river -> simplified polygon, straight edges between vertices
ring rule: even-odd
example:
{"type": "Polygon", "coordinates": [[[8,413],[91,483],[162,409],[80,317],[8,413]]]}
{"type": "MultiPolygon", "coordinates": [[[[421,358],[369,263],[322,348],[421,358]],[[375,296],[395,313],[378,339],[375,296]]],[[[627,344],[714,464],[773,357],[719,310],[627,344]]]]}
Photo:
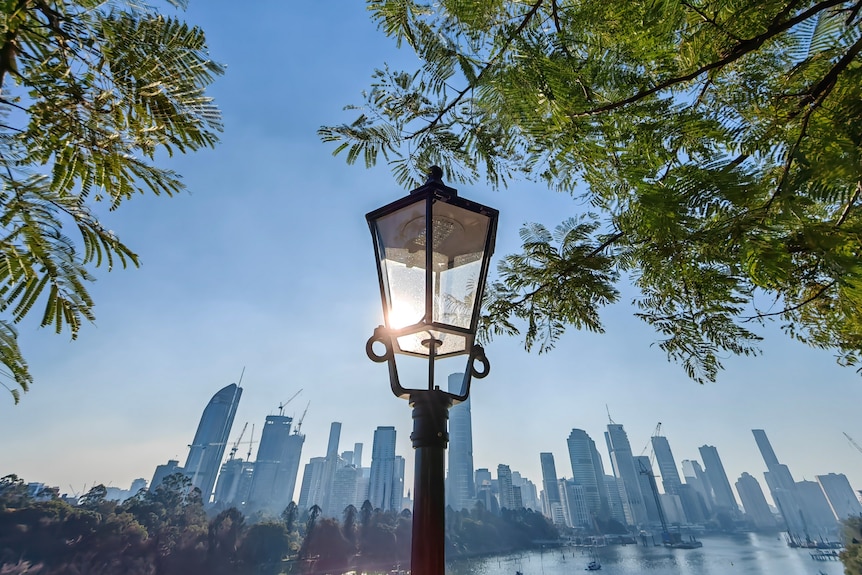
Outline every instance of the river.
{"type": "MultiPolygon", "coordinates": [[[[643,547],[639,545],[611,546],[596,549],[596,556],[602,567],[598,575],[817,575],[821,573],[828,575],[843,575],[843,564],[838,561],[816,561],[811,558],[809,549],[790,549],[783,540],[776,537],[750,533],[735,535],[702,537],[703,547],[691,550],[667,549],[660,547],[643,547]]],[[[447,575],[514,575],[519,571],[525,575],[571,575],[575,573],[586,573],[585,568],[591,559],[590,551],[576,547],[564,547],[503,556],[468,559],[450,562],[447,566],[447,575]]]]}

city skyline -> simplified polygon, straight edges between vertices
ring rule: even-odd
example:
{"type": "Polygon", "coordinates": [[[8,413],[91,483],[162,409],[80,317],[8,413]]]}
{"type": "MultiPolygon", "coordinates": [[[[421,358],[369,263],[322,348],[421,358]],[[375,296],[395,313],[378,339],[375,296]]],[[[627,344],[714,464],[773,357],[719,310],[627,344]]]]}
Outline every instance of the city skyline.
{"type": "MultiPolygon", "coordinates": [[[[184,463],[195,429],[188,421],[216,390],[237,380],[244,366],[243,395],[229,442],[235,441],[242,423],[256,424],[256,441],[266,417],[301,388],[303,393],[284,414],[297,419],[308,402],[303,455],[325,455],[330,422],[343,422],[342,444],[364,443],[367,457],[376,425],[397,428],[396,451],[406,457],[405,491],[412,487],[411,409],[390,393],[386,368],[367,360],[363,345],[382,319],[373,253],[364,214],[405,194],[384,165],[369,170],[347,165],[315,135],[318,127],[354,117],[340,112],[344,105],[359,102],[376,67],[413,68],[413,59],[378,32],[362,4],[340,6],[337,19],[325,4],[247,6],[247,24],[239,33],[229,16],[235,7],[223,0],[193,1],[184,17],[206,30],[213,57],[229,67],[211,91],[226,116],[223,142],[214,150],[162,160],[164,166],[182,173],[191,193],[171,199],[136,196],[127,208],[104,214],[104,222],[141,256],[143,268],[94,273],[98,281],[87,286],[96,302],[96,324],[83,326],[77,341],[38,328],[28,319],[15,327],[36,381],[18,404],[0,403],[0,431],[10,442],[0,459],[0,472],[75,490],[98,483],[125,487],[171,458],[184,463]],[[278,47],[277,72],[267,57],[278,47]]],[[[721,358],[726,367],[715,384],[696,385],[654,345],[660,337],[633,316],[634,290],[622,283],[620,303],[602,311],[606,334],[569,331],[549,354],[526,353],[519,338],[498,337],[485,346],[492,372],[473,384],[471,398],[474,468],[495,469],[501,461],[537,483],[542,479],[538,452],[553,453],[560,476],[569,476],[566,439],[572,428],[585,429],[600,444],[609,409],[614,419],[625,424],[634,456],[640,454],[660,420],[678,461],[700,458],[698,448],[706,443],[719,449],[731,484],[745,471],[761,481],[766,467],[749,430],[765,428],[776,451],[800,481],[833,471],[846,474],[854,488],[862,486],[862,457],[841,434],[862,440],[858,409],[862,396],[862,379],[852,369],[836,366],[832,355],[789,340],[774,324],[760,331],[766,335],[761,358],[721,358]]],[[[495,264],[519,248],[519,226],[536,220],[553,229],[563,218],[588,208],[570,197],[518,178],[498,193],[482,182],[454,185],[462,195],[501,210],[495,264]]],[[[402,378],[424,382],[423,367],[398,359],[402,378]]]]}
{"type": "MultiPolygon", "coordinates": [[[[862,513],[862,506],[844,473],[817,474],[816,481],[794,482],[789,466],[781,464],[764,429],[751,429],[752,437],[768,469],[764,474],[767,491],[747,472],[743,472],[732,489],[716,447],[708,445],[699,447],[700,460],[677,461],[659,424],[650,439],[650,455],[633,455],[624,425],[609,421],[604,434],[613,476],[605,475],[601,458],[590,435],[574,427],[566,440],[574,479],[557,472],[553,453],[540,452],[542,503],[530,478],[503,462],[497,465],[497,489],[501,507],[530,506],[558,524],[578,525],[576,517],[607,516],[614,514],[596,493],[594,485],[600,476],[605,483],[613,479],[613,498],[620,502],[616,519],[634,526],[659,521],[657,481],[661,477],[664,512],[696,522],[703,515],[692,507],[728,512],[730,517],[742,517],[738,502],[754,510],[746,512],[755,526],[767,528],[772,515],[759,509],[767,505],[764,495],[769,494],[777,510],[792,517],[782,522],[785,528],[798,535],[814,524],[828,528],[834,519],[862,513]],[[687,489],[696,489],[702,496],[701,504],[691,500],[687,489]],[[687,483],[681,485],[678,472],[682,468],[687,483]],[[803,513],[808,519],[800,522],[793,518],[803,513]],[[653,473],[653,481],[647,481],[647,473],[653,473]],[[532,494],[521,491],[529,485],[532,494]]],[[[267,416],[255,460],[234,458],[248,425],[244,424],[218,476],[209,473],[210,461],[201,472],[202,445],[219,447],[218,454],[223,454],[243,388],[231,383],[215,393],[204,407],[184,470],[175,459],[156,467],[149,489],[154,489],[166,475],[179,471],[190,477],[195,486],[217,485],[213,504],[239,506],[247,511],[267,510],[276,516],[291,500],[304,509],[317,503],[325,515],[338,517],[346,505],[360,506],[366,498],[376,507],[397,510],[404,494],[404,458],[395,451],[397,429],[379,425],[374,432],[371,467],[361,468],[362,443],[355,443],[352,451],[339,452],[342,423],[331,421],[325,457],[310,457],[303,470],[301,488],[297,483],[304,437],[297,428],[291,433],[292,417],[267,416]],[[237,488],[245,469],[246,486],[237,488]],[[219,443],[200,443],[212,439],[222,439],[219,443]],[[295,484],[299,490],[299,497],[292,491],[295,484]]],[[[457,509],[472,506],[476,493],[461,483],[476,484],[480,474],[474,474],[472,464],[460,460],[472,452],[469,401],[455,411],[454,451],[451,442],[447,467],[447,502],[457,509]],[[453,470],[466,477],[453,479],[453,470]]],[[[449,386],[457,385],[463,373],[448,375],[449,386]]],[[[130,496],[141,479],[134,480],[131,492],[115,491],[130,496]]]]}

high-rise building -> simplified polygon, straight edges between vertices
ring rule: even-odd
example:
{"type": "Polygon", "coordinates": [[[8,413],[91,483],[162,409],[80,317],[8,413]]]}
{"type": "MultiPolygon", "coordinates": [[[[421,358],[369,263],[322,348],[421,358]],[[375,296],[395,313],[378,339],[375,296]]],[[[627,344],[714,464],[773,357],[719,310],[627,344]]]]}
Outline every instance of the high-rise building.
{"type": "Polygon", "coordinates": [[[722,463],[716,448],[713,446],[705,445],[698,448],[705,466],[704,471],[708,478],[713,491],[716,506],[724,509],[733,514],[739,514],[739,509],[722,463]]]}
{"type": "MultiPolygon", "coordinates": [[[[586,494],[583,486],[576,484],[573,480],[565,479],[560,479],[558,483],[562,502],[563,519],[569,527],[593,530],[592,515],[587,504],[586,494]]],[[[555,508],[552,519],[555,524],[560,524],[558,516],[555,508]]]]}
{"type": "Polygon", "coordinates": [[[404,509],[405,501],[411,501],[404,497],[404,486],[406,465],[406,461],[402,456],[396,455],[394,462],[393,491],[392,499],[393,501],[393,509],[397,511],[404,509]]]}
{"type": "Polygon", "coordinates": [[[178,460],[170,460],[165,464],[159,465],[157,466],[149,486],[149,491],[155,491],[162,483],[165,478],[176,473],[185,473],[185,470],[179,466],[178,460]]]}
{"type": "Polygon", "coordinates": [[[796,483],[796,492],[805,517],[809,536],[814,538],[837,533],[839,525],[836,517],[819,483],[815,481],[803,481],[796,483]]]}
{"type": "Polygon", "coordinates": [[[254,467],[247,501],[248,509],[267,509],[278,514],[293,500],[304,441],[304,435],[291,432],[292,418],[284,415],[271,415],[266,417],[254,467]]]}
{"type": "Polygon", "coordinates": [[[663,489],[666,494],[677,494],[681,483],[680,477],[673,454],[668,441],[666,437],[656,435],[651,438],[652,447],[654,452],[656,461],[662,481],[663,489]]]}
{"type": "Polygon", "coordinates": [[[804,507],[797,492],[797,485],[788,467],[780,463],[763,429],[754,429],[752,432],[768,470],[764,475],[771,496],[781,514],[786,530],[794,537],[802,537],[809,529],[804,507]]]}
{"type": "Polygon", "coordinates": [[[817,475],[816,479],[825,494],[834,513],[839,520],[844,520],[850,517],[862,515],[862,506],[856,496],[848,481],[847,477],[843,474],[830,473],[827,475],[817,475]]]}
{"type": "Polygon", "coordinates": [[[363,443],[355,443],[353,453],[353,464],[358,468],[362,469],[362,461],[363,443]]]}
{"type": "Polygon", "coordinates": [[[770,510],[760,485],[756,478],[744,472],[736,482],[736,489],[746,513],[747,518],[754,524],[755,528],[762,530],[771,530],[776,528],[777,526],[774,516],[770,510]]]}
{"type": "Polygon", "coordinates": [[[605,475],[603,478],[608,496],[609,513],[611,518],[624,525],[626,524],[626,516],[623,501],[620,494],[620,489],[618,486],[619,480],[612,475],[605,475]]]}
{"type": "Polygon", "coordinates": [[[574,482],[583,487],[587,505],[591,514],[598,517],[607,518],[610,513],[607,488],[604,478],[605,474],[603,464],[594,442],[584,430],[573,428],[567,440],[568,449],[574,482]]]}
{"type": "Polygon", "coordinates": [[[351,464],[340,467],[336,470],[332,487],[332,493],[329,498],[331,511],[330,515],[336,517],[341,517],[344,511],[350,504],[357,508],[361,507],[362,502],[358,501],[357,494],[357,489],[358,481],[361,475],[361,470],[351,464]]]}
{"type": "Polygon", "coordinates": [[[332,499],[333,486],[336,472],[340,465],[340,459],[338,453],[342,423],[338,422],[332,422],[328,442],[324,473],[321,486],[321,500],[320,505],[325,516],[335,517],[340,515],[344,508],[339,509],[332,499]]]}
{"type": "Polygon", "coordinates": [[[374,508],[399,511],[404,491],[395,495],[396,469],[396,458],[395,454],[396,436],[396,429],[391,426],[380,426],[375,430],[372,448],[372,456],[368,499],[374,508]]]}
{"type": "Polygon", "coordinates": [[[704,472],[699,462],[695,460],[683,460],[681,463],[686,484],[691,486],[697,495],[703,509],[703,513],[708,517],[715,505],[712,493],[712,488],[708,478],[704,472]]]}
{"type": "Polygon", "coordinates": [[[498,494],[500,508],[517,509],[516,504],[512,481],[512,473],[509,465],[499,464],[497,468],[498,494]]]}
{"type": "Polygon", "coordinates": [[[753,429],[752,432],[760,452],[767,466],[770,470],[774,467],[779,465],[779,461],[768,439],[764,430],[760,429],[753,429]]]}
{"type": "Polygon", "coordinates": [[[632,525],[644,525],[647,521],[647,512],[640,486],[639,472],[636,468],[632,450],[626,433],[620,424],[611,423],[607,427],[605,437],[614,474],[618,480],[616,485],[619,489],[627,524],[632,525]]]}
{"type": "Polygon", "coordinates": [[[217,392],[211,399],[203,411],[184,469],[186,474],[190,477],[194,486],[200,489],[204,503],[209,503],[224,454],[236,411],[243,389],[236,384],[230,384],[217,392]]]}
{"type": "Polygon", "coordinates": [[[635,468],[638,472],[639,485],[646,510],[648,520],[656,524],[660,523],[661,519],[658,508],[660,501],[657,488],[651,462],[648,456],[642,455],[634,456],[635,464],[635,468]],[[653,489],[654,485],[656,489],[654,493],[653,489]]]}
{"type": "Polygon", "coordinates": [[[563,508],[559,482],[556,471],[554,457],[552,453],[544,452],[540,454],[540,461],[542,473],[542,484],[544,492],[544,507],[543,511],[544,515],[556,523],[563,515],[563,508]]]}
{"type": "Polygon", "coordinates": [[[320,507],[321,500],[323,479],[324,478],[326,457],[312,457],[304,468],[303,477],[301,485],[298,506],[301,510],[307,510],[316,505],[320,507]]]}
{"type": "MultiPolygon", "coordinates": [[[[476,495],[475,490],[473,460],[472,429],[470,399],[468,398],[463,402],[450,408],[449,414],[448,476],[446,486],[446,496],[447,504],[455,510],[471,508],[476,495]]],[[[460,393],[464,377],[464,373],[455,373],[448,376],[448,388],[450,393],[460,393]]]]}
{"type": "Polygon", "coordinates": [[[247,502],[253,476],[254,464],[240,459],[228,459],[222,466],[217,481],[214,494],[214,501],[226,508],[234,506],[238,508],[247,502]]]}
{"type": "MultiPolygon", "coordinates": [[[[661,477],[663,489],[666,495],[680,495],[680,491],[682,484],[678,468],[667,438],[663,436],[656,435],[651,438],[651,442],[656,461],[661,477]]],[[[683,511],[682,517],[680,522],[686,522],[690,511],[692,515],[698,516],[696,510],[688,510],[689,504],[688,497],[679,497],[679,503],[683,511]]],[[[662,503],[666,500],[662,498],[662,503]]]]}
{"type": "Polygon", "coordinates": [[[683,483],[679,488],[678,493],[685,517],[685,522],[692,523],[704,523],[708,516],[708,511],[701,495],[690,483],[683,483]]]}

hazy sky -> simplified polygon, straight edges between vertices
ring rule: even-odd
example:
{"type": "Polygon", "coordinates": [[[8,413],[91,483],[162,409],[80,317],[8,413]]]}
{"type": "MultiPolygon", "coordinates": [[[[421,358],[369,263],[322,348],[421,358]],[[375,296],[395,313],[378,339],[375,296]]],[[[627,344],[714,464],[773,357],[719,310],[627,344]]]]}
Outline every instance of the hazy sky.
{"type": "MultiPolygon", "coordinates": [[[[413,66],[412,55],[384,37],[370,21],[363,2],[228,2],[224,0],[192,0],[186,19],[205,28],[213,55],[229,69],[211,90],[225,116],[225,133],[217,149],[171,160],[166,164],[182,173],[191,192],[172,199],[138,196],[104,219],[141,257],[143,268],[100,273],[90,290],[96,302],[97,324],[85,326],[77,342],[27,323],[20,325],[21,341],[36,381],[17,407],[5,395],[0,403],[0,471],[76,492],[99,482],[127,489],[134,477],[151,478],[155,466],[173,457],[184,462],[203,407],[215,391],[245,375],[232,441],[247,420],[258,438],[265,416],[301,389],[284,413],[299,416],[310,401],[302,429],[307,436],[302,460],[324,455],[331,421],[343,422],[341,451],[363,441],[368,466],[374,427],[394,424],[398,434],[398,452],[408,459],[407,487],[412,486],[411,409],[390,393],[386,368],[365,358],[364,344],[381,318],[373,251],[364,214],[403,195],[384,164],[371,170],[348,165],[315,135],[319,126],[353,119],[355,112],[342,113],[343,105],[359,103],[375,66],[413,66]]],[[[606,335],[570,332],[549,355],[527,354],[518,339],[499,339],[486,346],[492,375],[474,383],[472,398],[475,466],[493,468],[503,462],[540,485],[539,452],[554,452],[559,475],[572,476],[565,441],[572,427],[585,429],[594,439],[610,471],[603,435],[609,414],[626,428],[635,454],[641,454],[659,420],[677,459],[699,459],[698,446],[716,445],[732,483],[746,470],[763,482],[763,465],[750,430],[765,429],[781,462],[788,464],[797,480],[831,472],[845,472],[854,488],[862,489],[862,457],[841,434],[845,432],[862,442],[862,379],[851,370],[838,367],[831,355],[788,340],[777,328],[768,331],[761,358],[729,358],[717,384],[696,385],[654,345],[655,335],[632,315],[631,294],[623,294],[622,303],[605,310],[606,335]]],[[[483,185],[459,186],[461,195],[501,210],[496,257],[516,250],[520,225],[534,220],[552,227],[581,208],[572,198],[519,181],[497,193],[483,185]]]]}

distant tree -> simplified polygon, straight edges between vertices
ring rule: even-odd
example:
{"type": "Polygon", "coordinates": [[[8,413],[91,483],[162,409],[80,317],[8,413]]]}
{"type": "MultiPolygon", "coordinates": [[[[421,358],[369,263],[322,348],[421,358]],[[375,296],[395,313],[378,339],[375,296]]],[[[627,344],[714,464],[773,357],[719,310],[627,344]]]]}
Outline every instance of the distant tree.
{"type": "Polygon", "coordinates": [[[292,532],[294,530],[296,521],[298,516],[298,507],[295,502],[291,501],[282,512],[281,517],[285,524],[286,528],[288,532],[292,532]]]}
{"type": "Polygon", "coordinates": [[[207,563],[211,573],[225,570],[226,566],[236,566],[239,561],[239,548],[246,529],[243,515],[235,508],[231,508],[218,514],[209,524],[208,533],[207,563]]]}
{"type": "Polygon", "coordinates": [[[29,499],[27,487],[23,480],[13,473],[0,478],[0,511],[10,508],[17,508],[25,505],[29,499]]]}
{"type": "Polygon", "coordinates": [[[856,516],[848,519],[844,521],[844,541],[845,549],[841,552],[840,557],[845,569],[845,575],[862,575],[862,517],[856,516]]]}
{"type": "Polygon", "coordinates": [[[359,513],[354,505],[350,504],[344,510],[343,514],[342,531],[346,540],[350,542],[355,548],[357,544],[357,518],[359,513]]]}
{"type": "Polygon", "coordinates": [[[299,557],[304,559],[309,557],[308,546],[311,541],[317,522],[322,510],[316,503],[309,508],[305,526],[305,534],[299,553],[299,557]]]}
{"type": "MultiPolygon", "coordinates": [[[[112,210],[137,193],[173,195],[184,189],[178,174],[156,166],[155,157],[158,152],[187,152],[214,145],[222,128],[220,114],[203,91],[224,69],[209,58],[203,30],[159,13],[147,3],[116,0],[3,1],[0,41],[0,146],[0,309],[7,317],[0,321],[0,360],[14,383],[7,387],[16,404],[33,379],[20,349],[14,327],[41,302],[44,307],[40,322],[60,333],[67,329],[74,340],[84,320],[94,320],[93,301],[85,286],[94,267],[139,266],[138,256],[99,220],[100,203],[112,210]]],[[[173,6],[185,7],[186,0],[166,0],[173,6]]]]}
{"type": "Polygon", "coordinates": [[[94,486],[78,499],[78,506],[84,509],[91,510],[98,510],[100,506],[104,503],[107,493],[107,489],[102,483],[94,486]]]}
{"type": "Polygon", "coordinates": [[[278,573],[280,569],[279,565],[290,549],[287,531],[283,523],[275,521],[253,524],[247,531],[240,548],[240,555],[247,564],[255,566],[257,570],[265,572],[278,573]]]}
{"type": "Polygon", "coordinates": [[[355,547],[345,536],[337,520],[330,518],[323,518],[317,522],[313,530],[308,535],[304,544],[304,551],[303,556],[309,560],[308,566],[315,572],[330,573],[341,573],[347,571],[349,562],[355,553],[355,547]]]}
{"type": "Polygon", "coordinates": [[[571,215],[554,228],[530,222],[521,229],[522,250],[498,263],[499,279],[491,284],[483,325],[487,335],[523,333],[526,348],[551,349],[568,326],[602,332],[601,309],[620,299],[620,286],[633,286],[635,315],[656,330],[659,348],[698,382],[714,380],[728,354],[758,354],[757,326],[776,318],[789,336],[812,346],[834,351],[841,365],[858,366],[862,360],[862,12],[858,0],[734,0],[633,2],[629,0],[443,0],[431,3],[414,0],[377,0],[369,3],[371,17],[385,34],[410,47],[421,61],[416,70],[377,69],[354,122],[319,129],[324,141],[334,142],[349,163],[386,161],[403,186],[414,186],[433,163],[442,166],[450,181],[473,181],[483,176],[495,187],[521,176],[574,196],[571,215]]]}

